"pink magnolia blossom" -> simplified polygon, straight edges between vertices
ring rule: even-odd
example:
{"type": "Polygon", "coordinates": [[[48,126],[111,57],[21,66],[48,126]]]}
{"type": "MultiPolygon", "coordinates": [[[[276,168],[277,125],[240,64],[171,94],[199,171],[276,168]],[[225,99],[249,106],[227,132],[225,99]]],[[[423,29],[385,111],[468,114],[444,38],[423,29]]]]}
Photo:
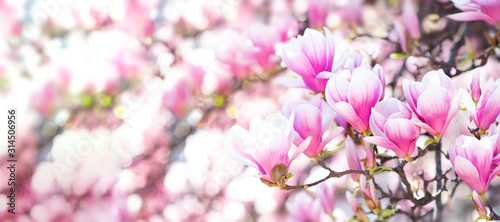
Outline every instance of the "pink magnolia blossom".
{"type": "Polygon", "coordinates": [[[455,170],[459,177],[467,183],[471,189],[480,194],[486,193],[490,182],[496,175],[500,173],[500,167],[493,168],[492,166],[494,150],[494,145],[489,137],[484,137],[478,140],[474,137],[461,135],[456,141],[455,144],[450,145],[449,152],[450,161],[455,168],[455,170]]]}
{"type": "Polygon", "coordinates": [[[450,122],[458,111],[461,95],[457,95],[455,87],[451,80],[442,70],[427,72],[421,82],[411,82],[405,79],[403,82],[403,89],[405,97],[410,107],[417,116],[413,120],[414,124],[423,128],[429,133],[434,136],[441,135],[446,131],[450,122]]]}
{"type": "Polygon", "coordinates": [[[288,68],[302,77],[302,82],[296,82],[294,86],[301,88],[306,88],[311,90],[316,93],[321,93],[325,91],[325,87],[332,70],[336,70],[344,65],[342,59],[335,63],[334,61],[335,48],[331,32],[325,27],[325,35],[316,30],[307,28],[305,31],[304,36],[298,36],[297,38],[293,38],[283,46],[281,54],[283,61],[288,68]]]}
{"type": "Polygon", "coordinates": [[[418,18],[417,11],[415,8],[414,3],[412,0],[405,0],[403,3],[403,9],[402,14],[403,24],[408,33],[411,38],[416,39],[420,39],[421,34],[420,33],[419,22],[418,18]]]}
{"type": "Polygon", "coordinates": [[[342,115],[353,127],[357,131],[361,133],[367,131],[369,128],[369,119],[371,112],[371,108],[382,98],[384,87],[378,75],[374,72],[366,67],[361,66],[353,70],[350,81],[347,80],[338,75],[332,76],[327,85],[325,95],[327,103],[338,113],[342,115]]]}
{"type": "Polygon", "coordinates": [[[263,121],[260,117],[256,117],[251,120],[250,126],[248,131],[239,126],[233,126],[224,141],[224,148],[227,153],[235,159],[242,163],[255,168],[259,170],[260,174],[260,178],[276,183],[283,177],[287,175],[290,164],[294,160],[307,148],[311,140],[308,138],[302,143],[290,157],[289,152],[293,144],[293,118],[288,119],[282,115],[276,113],[268,116],[263,121]]]}
{"type": "Polygon", "coordinates": [[[333,186],[322,183],[316,191],[316,195],[319,199],[323,208],[324,213],[330,216],[333,212],[335,203],[335,193],[334,188],[333,186]]]}
{"type": "Polygon", "coordinates": [[[470,105],[466,105],[466,107],[469,112],[471,117],[478,128],[484,131],[489,129],[490,125],[495,122],[496,119],[500,113],[500,80],[494,81],[493,78],[490,78],[487,83],[485,89],[481,94],[481,90],[479,87],[479,81],[473,85],[475,85],[472,89],[472,97],[477,96],[477,91],[479,91],[480,96],[476,107],[470,105]]]}
{"type": "MultiPolygon", "coordinates": [[[[357,148],[353,141],[350,137],[347,137],[344,143],[347,154],[347,160],[349,167],[350,170],[362,170],[361,161],[360,163],[359,152],[358,154],[357,148]]],[[[360,178],[360,174],[353,173],[351,176],[354,181],[359,181],[360,178]]]]}
{"type": "Polygon", "coordinates": [[[500,23],[500,1],[492,0],[451,0],[456,7],[464,12],[448,15],[449,18],[459,21],[467,21],[482,20],[492,25],[496,25],[500,23]]]}
{"type": "Polygon", "coordinates": [[[420,135],[420,127],[416,126],[410,121],[412,114],[410,109],[397,99],[392,98],[379,103],[372,109],[372,113],[370,119],[370,128],[374,136],[363,138],[368,142],[394,151],[396,155],[402,158],[406,158],[413,154],[416,146],[416,143],[420,135]]]}
{"type": "Polygon", "coordinates": [[[325,26],[326,21],[328,14],[329,1],[327,0],[308,0],[307,3],[308,9],[307,14],[308,18],[309,26],[313,28],[320,28],[324,26],[325,26]]]}
{"type": "Polygon", "coordinates": [[[248,31],[248,36],[251,41],[256,48],[254,55],[255,59],[264,71],[270,71],[276,68],[280,61],[278,56],[276,54],[276,49],[279,44],[286,41],[293,36],[297,35],[298,31],[298,23],[294,18],[286,16],[273,16],[271,19],[270,24],[266,25],[258,23],[254,24],[248,31]]]}
{"type": "Polygon", "coordinates": [[[326,137],[323,137],[329,129],[334,117],[334,113],[328,105],[321,99],[320,95],[317,95],[308,103],[304,101],[291,101],[284,105],[282,113],[283,112],[285,116],[293,116],[294,120],[294,128],[298,135],[295,136],[294,143],[296,145],[302,144],[305,139],[312,136],[311,141],[308,147],[304,152],[305,155],[309,157],[313,157],[320,154],[328,143],[337,137],[340,136],[344,129],[341,127],[337,127],[330,131],[326,137]],[[289,112],[293,109],[293,115],[289,112]]]}
{"type": "Polygon", "coordinates": [[[293,203],[286,202],[286,208],[290,214],[289,215],[289,220],[287,221],[294,222],[301,222],[305,221],[316,222],[320,222],[321,214],[321,204],[317,199],[313,199],[307,192],[301,191],[296,194],[293,203]]]}
{"type": "Polygon", "coordinates": [[[215,50],[215,54],[218,61],[223,69],[233,75],[237,78],[242,79],[246,78],[252,73],[253,69],[257,62],[254,56],[258,49],[254,46],[251,40],[247,36],[240,33],[234,30],[226,30],[221,34],[224,41],[224,45],[218,46],[215,50]]]}
{"type": "Polygon", "coordinates": [[[411,50],[408,49],[410,48],[407,41],[406,31],[404,25],[400,22],[397,20],[395,20],[394,23],[394,29],[397,35],[399,43],[403,52],[407,53],[411,50]]]}

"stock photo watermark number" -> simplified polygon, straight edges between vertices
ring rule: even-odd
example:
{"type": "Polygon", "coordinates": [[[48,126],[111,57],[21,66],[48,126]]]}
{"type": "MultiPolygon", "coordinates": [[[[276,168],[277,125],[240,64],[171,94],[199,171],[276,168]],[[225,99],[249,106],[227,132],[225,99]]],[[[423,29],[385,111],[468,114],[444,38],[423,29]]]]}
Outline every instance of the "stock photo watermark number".
{"type": "Polygon", "coordinates": [[[17,117],[15,109],[9,109],[7,116],[7,125],[8,129],[7,134],[7,140],[8,144],[7,146],[8,150],[7,169],[9,175],[7,183],[10,191],[7,197],[8,201],[7,203],[8,207],[8,212],[14,214],[15,214],[15,207],[16,197],[15,192],[16,194],[15,186],[16,176],[15,172],[16,168],[15,164],[17,161],[15,153],[16,143],[16,125],[17,117]]]}

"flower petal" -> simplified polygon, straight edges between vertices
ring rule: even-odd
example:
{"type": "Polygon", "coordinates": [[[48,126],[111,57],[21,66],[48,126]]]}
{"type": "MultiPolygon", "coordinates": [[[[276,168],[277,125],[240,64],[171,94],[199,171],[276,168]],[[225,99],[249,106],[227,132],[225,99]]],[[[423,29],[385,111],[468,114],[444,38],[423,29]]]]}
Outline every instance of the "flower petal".
{"type": "Polygon", "coordinates": [[[345,118],[346,121],[350,123],[357,132],[361,133],[365,131],[369,128],[368,123],[364,123],[356,113],[356,112],[350,104],[345,102],[338,102],[334,104],[334,110],[345,118]]]}
{"type": "Polygon", "coordinates": [[[448,18],[459,21],[470,21],[481,20],[485,21],[491,25],[496,25],[496,23],[494,19],[487,15],[480,12],[470,11],[472,12],[463,12],[450,15],[448,15],[448,18]]]}
{"type": "Polygon", "coordinates": [[[478,172],[474,165],[468,160],[460,156],[456,156],[454,164],[455,170],[459,177],[463,179],[469,186],[472,190],[474,190],[481,194],[487,191],[484,188],[480,183],[479,173],[478,172]]]}
{"type": "Polygon", "coordinates": [[[422,94],[418,99],[417,104],[417,110],[419,114],[425,122],[430,127],[439,134],[443,134],[445,129],[444,128],[446,124],[448,115],[450,111],[452,99],[448,91],[442,87],[438,86],[430,85],[422,94]]]}
{"type": "Polygon", "coordinates": [[[296,150],[292,155],[289,161],[287,165],[288,167],[292,161],[293,161],[309,147],[312,137],[308,137],[298,146],[296,150]]]}
{"type": "Polygon", "coordinates": [[[378,78],[371,70],[361,68],[357,68],[353,71],[349,87],[348,96],[348,100],[351,105],[363,122],[367,125],[369,121],[371,110],[379,100],[382,92],[380,80],[378,78]]]}
{"type": "Polygon", "coordinates": [[[417,132],[415,127],[413,123],[409,120],[402,118],[388,120],[384,127],[387,138],[395,144],[405,155],[399,157],[403,157],[403,158],[412,154],[415,148],[412,144],[418,139],[420,132],[417,132]]]}
{"type": "Polygon", "coordinates": [[[333,104],[343,101],[344,102],[348,102],[348,100],[349,82],[345,79],[341,77],[338,75],[334,75],[328,82],[325,91],[325,97],[328,104],[329,106],[333,108],[333,104]]]}
{"type": "Polygon", "coordinates": [[[294,41],[299,41],[295,39],[290,40],[292,41],[283,46],[282,57],[283,61],[287,67],[294,72],[301,76],[306,86],[308,86],[311,90],[315,91],[315,78],[316,74],[307,57],[300,51],[292,48],[295,46],[291,45],[294,41]]]}
{"type": "Polygon", "coordinates": [[[265,173],[264,168],[249,154],[245,152],[245,142],[244,140],[248,138],[248,132],[240,126],[233,126],[224,140],[224,149],[227,154],[239,162],[246,165],[251,166],[258,169],[261,173],[265,173]]]}
{"type": "Polygon", "coordinates": [[[394,143],[387,139],[382,137],[375,136],[371,136],[369,137],[365,137],[364,140],[369,143],[372,144],[374,144],[381,147],[389,149],[395,152],[397,156],[402,157],[402,158],[408,156],[398,148],[394,143]]]}
{"type": "Polygon", "coordinates": [[[492,94],[484,106],[478,107],[477,114],[477,118],[479,123],[478,127],[481,129],[485,130],[489,128],[489,126],[493,123],[500,113],[500,88],[499,86],[492,94]]]}
{"type": "Polygon", "coordinates": [[[312,66],[316,74],[322,71],[328,71],[332,68],[327,68],[328,63],[327,58],[327,47],[326,37],[320,32],[314,29],[307,28],[304,33],[301,44],[301,50],[307,58],[312,66]]]}

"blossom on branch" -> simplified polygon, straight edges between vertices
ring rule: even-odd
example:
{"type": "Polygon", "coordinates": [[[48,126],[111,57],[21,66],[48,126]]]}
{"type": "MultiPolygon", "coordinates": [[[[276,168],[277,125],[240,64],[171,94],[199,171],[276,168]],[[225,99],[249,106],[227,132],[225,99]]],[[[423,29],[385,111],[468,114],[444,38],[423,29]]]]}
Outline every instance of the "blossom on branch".
{"type": "Polygon", "coordinates": [[[327,103],[331,106],[333,110],[342,115],[348,123],[350,123],[357,132],[362,133],[369,129],[369,121],[371,110],[380,99],[381,101],[383,95],[384,87],[379,76],[373,71],[363,66],[354,69],[352,73],[349,81],[346,79],[338,75],[333,75],[326,87],[325,95],[327,103]]]}
{"type": "Polygon", "coordinates": [[[372,113],[370,117],[370,128],[374,136],[368,137],[364,137],[365,141],[394,151],[398,157],[405,158],[409,158],[413,153],[415,149],[417,141],[420,135],[420,127],[416,126],[410,121],[412,114],[410,109],[400,101],[394,98],[389,99],[379,103],[372,109],[372,113]]]}
{"type": "Polygon", "coordinates": [[[462,135],[456,140],[455,144],[450,145],[449,152],[449,157],[452,164],[455,168],[455,170],[459,177],[467,183],[472,190],[480,194],[484,194],[488,189],[489,184],[496,175],[500,173],[500,167],[493,168],[492,166],[495,143],[488,137],[484,137],[479,140],[471,136],[465,136],[462,135]]]}
{"type": "Polygon", "coordinates": [[[434,136],[442,135],[447,129],[449,124],[455,115],[459,107],[461,96],[461,94],[457,95],[455,87],[451,80],[442,70],[427,72],[421,82],[411,82],[406,79],[403,82],[403,89],[405,97],[410,107],[417,116],[413,119],[414,124],[423,128],[430,134],[434,136]]]}
{"type": "Polygon", "coordinates": [[[311,141],[310,138],[305,139],[290,157],[289,152],[293,144],[293,118],[289,119],[280,114],[275,113],[268,116],[263,121],[260,117],[256,117],[251,120],[250,126],[248,131],[239,126],[233,126],[226,137],[224,143],[224,148],[227,153],[235,159],[244,164],[258,169],[260,173],[260,178],[277,184],[281,186],[286,182],[290,164],[306,149],[311,141]]]}
{"type": "Polygon", "coordinates": [[[464,12],[448,15],[448,17],[454,20],[461,21],[468,21],[481,20],[485,21],[491,25],[496,25],[500,23],[500,1],[494,0],[451,0],[456,7],[464,12]]]}

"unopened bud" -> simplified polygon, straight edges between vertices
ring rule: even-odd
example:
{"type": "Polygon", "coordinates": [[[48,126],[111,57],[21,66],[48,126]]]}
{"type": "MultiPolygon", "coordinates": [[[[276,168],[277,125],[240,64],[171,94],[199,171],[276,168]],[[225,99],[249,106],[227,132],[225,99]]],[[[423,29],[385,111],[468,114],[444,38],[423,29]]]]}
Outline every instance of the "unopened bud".
{"type": "Polygon", "coordinates": [[[474,205],[477,211],[479,216],[484,217],[488,216],[487,215],[487,211],[479,195],[476,191],[473,191],[472,197],[474,205]]]}
{"type": "Polygon", "coordinates": [[[473,75],[471,83],[471,95],[474,102],[477,103],[479,100],[481,95],[480,82],[480,77],[479,72],[476,71],[473,75]]]}

